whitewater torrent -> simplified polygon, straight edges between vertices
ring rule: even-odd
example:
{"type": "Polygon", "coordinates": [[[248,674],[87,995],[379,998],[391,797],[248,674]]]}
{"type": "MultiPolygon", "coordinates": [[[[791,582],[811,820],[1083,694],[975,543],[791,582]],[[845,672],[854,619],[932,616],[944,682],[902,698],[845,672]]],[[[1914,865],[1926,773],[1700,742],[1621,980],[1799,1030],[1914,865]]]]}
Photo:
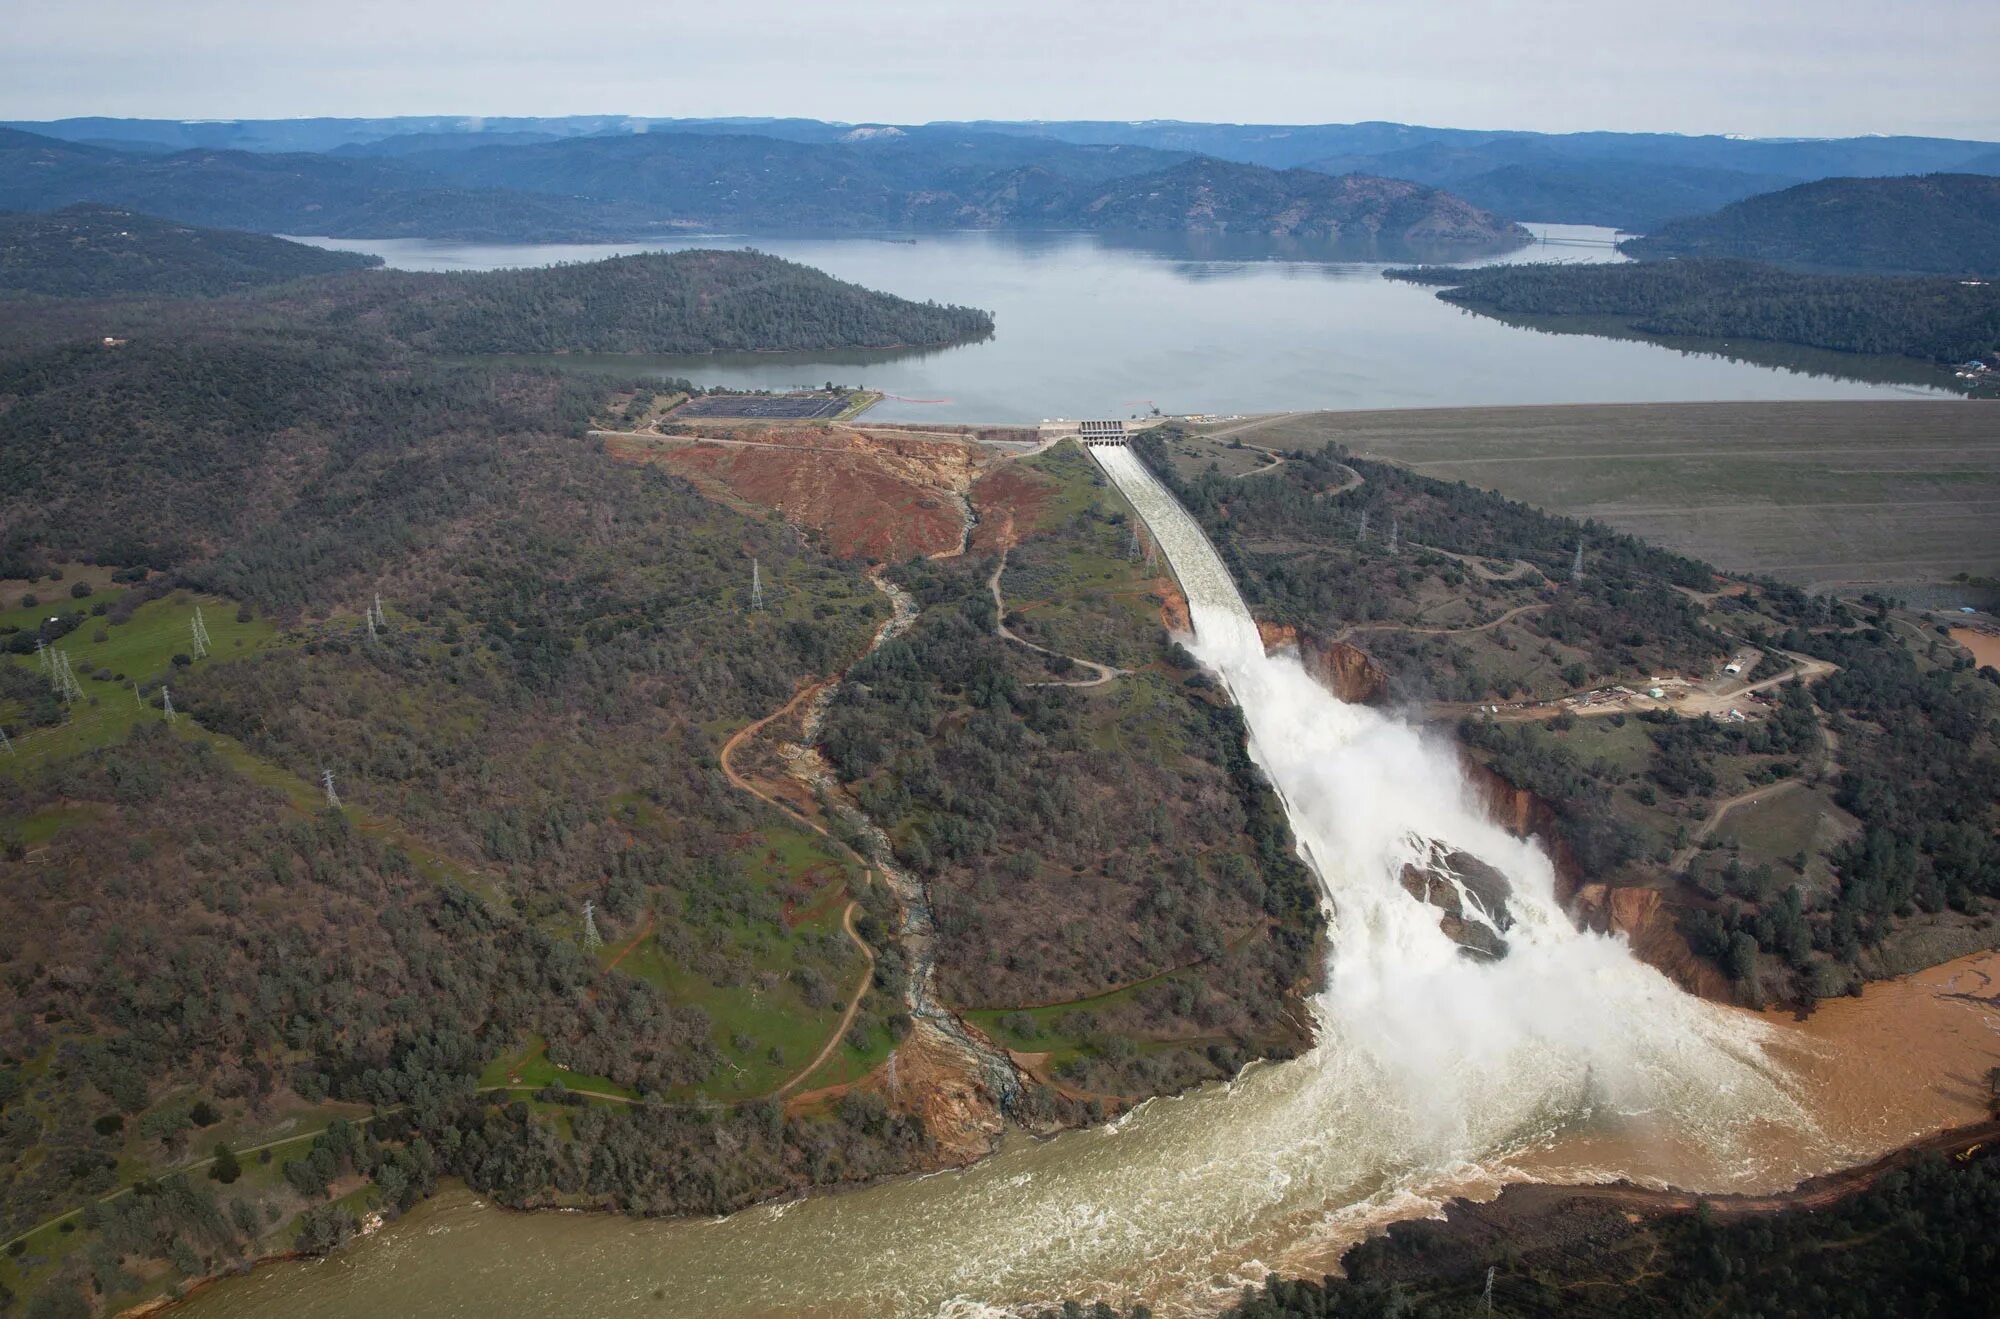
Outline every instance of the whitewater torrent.
{"type": "Polygon", "coordinates": [[[1268,655],[1226,569],[1193,520],[1127,449],[1092,450],[1164,547],[1192,607],[1194,653],[1225,681],[1246,715],[1253,755],[1281,796],[1300,844],[1324,886],[1331,925],[1325,988],[1310,1001],[1318,1043],[1297,1061],[1249,1067],[1235,1082],[1149,1103],[1103,1127],[1010,1147],[965,1171],[764,1207],[705,1224],[496,1214],[464,1199],[417,1211],[422,1228],[393,1230],[311,1273],[254,1275],[195,1303],[196,1314],[346,1319],[415,1305],[435,1315],[547,1312],[658,1315],[663,1298],[690,1315],[1002,1315],[1069,1298],[1143,1299],[1163,1314],[1213,1312],[1218,1295],[1275,1267],[1312,1268],[1370,1224],[1423,1212],[1446,1196],[1540,1175],[1665,1178],[1719,1190],[1758,1182],[1760,1138],[1817,1141],[1781,1070],[1764,1056],[1770,1026],[1684,994],[1615,939],[1577,931],[1557,908],[1549,859],[1486,818],[1448,748],[1375,711],[1341,703],[1311,680],[1295,656],[1268,655]],[[1467,956],[1438,927],[1439,912],[1402,887],[1402,868],[1454,853],[1474,855],[1509,881],[1507,955],[1496,961],[1467,956]]]}
{"type": "MultiPolygon", "coordinates": [[[[1377,1075],[1413,1129],[1446,1141],[1489,1124],[1495,1108],[1524,1120],[1537,1108],[1557,1113],[1600,1104],[1615,1113],[1699,1116],[1723,1101],[1730,1111],[1801,1120],[1761,1050],[1767,1027],[1684,994],[1615,939],[1578,931],[1556,904],[1552,863],[1537,844],[1510,836],[1484,810],[1449,746],[1426,740],[1409,724],[1335,698],[1309,676],[1296,654],[1269,655],[1224,563],[1192,517],[1127,447],[1093,447],[1091,452],[1147,522],[1174,567],[1190,605],[1193,653],[1222,677],[1246,717],[1253,755],[1284,801],[1293,829],[1328,898],[1331,954],[1326,991],[1316,1001],[1328,1054],[1377,1075]],[[1437,909],[1415,900],[1400,882],[1406,864],[1425,868],[1446,849],[1472,854],[1507,877],[1509,953],[1497,962],[1466,956],[1439,928],[1437,909]]],[[[1475,897],[1461,891],[1469,916],[1489,924],[1475,897]]]]}

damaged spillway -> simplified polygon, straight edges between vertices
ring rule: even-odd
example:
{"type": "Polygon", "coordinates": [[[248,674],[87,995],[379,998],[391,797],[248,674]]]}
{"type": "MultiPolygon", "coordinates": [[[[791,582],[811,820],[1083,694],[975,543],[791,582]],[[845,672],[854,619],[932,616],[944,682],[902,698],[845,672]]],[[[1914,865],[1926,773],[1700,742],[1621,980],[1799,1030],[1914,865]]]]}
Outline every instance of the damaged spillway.
{"type": "Polygon", "coordinates": [[[575,1216],[530,1219],[466,1206],[437,1212],[422,1231],[394,1229],[341,1264],[337,1292],[261,1274],[196,1303],[199,1314],[334,1319],[396,1311],[415,1287],[449,1299],[432,1312],[469,1315],[541,1307],[608,1315],[657,1316],[664,1296],[683,1314],[836,1316],[1015,1315],[1072,1297],[1146,1302],[1163,1315],[1214,1313],[1217,1297],[1278,1267],[1312,1271],[1369,1225],[1422,1213],[1445,1197],[1543,1173],[1568,1179],[1625,1175],[1719,1191],[1789,1184],[1799,1165],[1767,1163],[1768,1136],[1818,1141],[1766,1050],[1771,1027],[1684,994],[1614,938],[1578,931],[1557,907],[1548,857],[1488,819],[1449,746],[1431,745],[1400,721],[1332,697],[1289,654],[1268,655],[1224,565],[1195,522],[1127,449],[1092,451],[1165,549],[1192,607],[1192,651],[1218,674],[1243,709],[1253,756],[1282,799],[1302,851],[1324,885],[1330,936],[1323,988],[1309,1001],[1317,1043],[1295,1061],[1248,1067],[1235,1081],[1148,1103],[1107,1125],[1036,1142],[1021,1138],[966,1170],[751,1210],[714,1222],[640,1223],[575,1216]],[[451,1255],[423,1254],[429,1239],[450,1240],[451,1255]]]}

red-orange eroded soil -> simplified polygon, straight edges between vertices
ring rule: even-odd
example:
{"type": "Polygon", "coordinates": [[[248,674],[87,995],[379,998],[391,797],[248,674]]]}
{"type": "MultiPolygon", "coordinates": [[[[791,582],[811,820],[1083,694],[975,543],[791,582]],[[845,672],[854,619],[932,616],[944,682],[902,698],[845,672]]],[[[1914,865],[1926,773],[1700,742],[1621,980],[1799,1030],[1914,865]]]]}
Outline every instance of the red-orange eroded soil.
{"type": "Polygon", "coordinates": [[[777,509],[791,522],[821,533],[829,550],[840,556],[889,561],[948,552],[960,545],[966,523],[958,495],[969,486],[979,452],[968,444],[827,428],[802,431],[736,430],[724,441],[614,444],[613,454],[625,460],[655,462],[681,471],[699,483],[713,482],[746,503],[777,509]]]}

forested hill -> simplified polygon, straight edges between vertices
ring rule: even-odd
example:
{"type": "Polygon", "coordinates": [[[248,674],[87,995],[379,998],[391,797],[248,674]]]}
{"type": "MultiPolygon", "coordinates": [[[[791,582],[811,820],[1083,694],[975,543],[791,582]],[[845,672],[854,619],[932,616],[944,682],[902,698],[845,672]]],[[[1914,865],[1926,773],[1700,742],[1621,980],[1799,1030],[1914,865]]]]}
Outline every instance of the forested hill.
{"type": "Polygon", "coordinates": [[[1616,264],[1525,264],[1466,269],[1434,267],[1386,271],[1390,277],[1443,286],[1438,296],[1459,305],[1498,316],[1583,316],[1619,319],[1642,333],[1705,338],[1756,339],[1858,353],[1898,354],[1946,364],[1988,358],[2000,351],[2000,286],[1949,279],[1807,274],[1731,259],[1616,264]]]}
{"type": "Polygon", "coordinates": [[[962,130],[910,130],[853,140],[800,142],[743,133],[669,133],[435,148],[389,157],[192,150],[165,155],[115,150],[0,128],[0,207],[37,211],[85,200],[116,204],[199,224],[346,237],[404,236],[531,241],[638,237],[697,226],[802,226],[837,229],[1088,228],[1220,230],[1314,238],[1359,236],[1375,242],[1519,244],[1526,233],[1448,193],[1417,183],[1234,163],[1122,145],[1079,145],[962,130]]]}
{"type": "Polygon", "coordinates": [[[841,281],[813,268],[753,251],[694,250],[634,255],[553,267],[453,274],[394,271],[351,276],[305,291],[275,296],[301,313],[372,325],[414,348],[445,353],[586,352],[669,354],[935,346],[983,337],[994,329],[990,312],[909,300],[841,281]]]}
{"type": "Polygon", "coordinates": [[[380,258],[318,248],[260,234],[200,228],[115,207],[84,203],[46,214],[0,213],[0,290],[65,297],[152,296],[213,296],[303,277],[378,266],[380,258]]]}
{"type": "Polygon", "coordinates": [[[2000,277],[2000,176],[1940,173],[1914,177],[1826,179],[1737,201],[1712,214],[1673,221],[1652,234],[1626,241],[1621,248],[1635,257],[1730,257],[1829,270],[2000,277]]]}
{"type": "Polygon", "coordinates": [[[994,327],[990,312],[908,300],[835,279],[816,269],[753,251],[691,250],[634,255],[586,263],[486,272],[351,271],[205,301],[42,302],[29,325],[0,321],[0,344],[118,336],[139,342],[170,341],[196,333],[317,332],[338,336],[343,349],[428,354],[604,352],[662,354],[941,346],[987,336],[994,327]]]}
{"type": "Polygon", "coordinates": [[[1128,230],[1199,230],[1392,244],[1472,244],[1492,249],[1518,246],[1530,239],[1527,231],[1442,190],[1402,180],[1355,174],[1336,177],[1304,169],[1276,170],[1202,157],[1153,173],[1061,189],[1039,206],[1017,195],[1012,211],[1017,221],[1070,227],[1128,230]]]}

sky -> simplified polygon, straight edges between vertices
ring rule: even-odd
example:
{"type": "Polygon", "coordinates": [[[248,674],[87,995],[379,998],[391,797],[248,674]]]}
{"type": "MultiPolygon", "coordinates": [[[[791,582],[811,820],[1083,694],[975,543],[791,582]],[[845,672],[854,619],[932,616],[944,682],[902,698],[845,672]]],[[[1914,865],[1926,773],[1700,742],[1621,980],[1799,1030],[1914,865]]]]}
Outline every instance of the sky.
{"type": "Polygon", "coordinates": [[[2000,139],[2000,0],[1673,0],[1672,4],[1480,0],[1005,0],[624,0],[345,0],[333,5],[276,0],[13,0],[0,41],[0,119],[42,119],[92,114],[163,118],[614,113],[653,116],[780,115],[854,122],[919,122],[941,119],[1145,119],[1286,123],[1385,120],[1473,128],[1643,130],[1787,137],[1906,133],[2000,139]]]}

